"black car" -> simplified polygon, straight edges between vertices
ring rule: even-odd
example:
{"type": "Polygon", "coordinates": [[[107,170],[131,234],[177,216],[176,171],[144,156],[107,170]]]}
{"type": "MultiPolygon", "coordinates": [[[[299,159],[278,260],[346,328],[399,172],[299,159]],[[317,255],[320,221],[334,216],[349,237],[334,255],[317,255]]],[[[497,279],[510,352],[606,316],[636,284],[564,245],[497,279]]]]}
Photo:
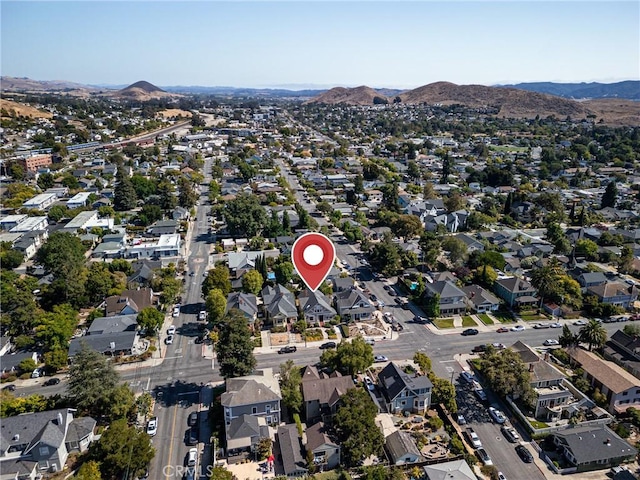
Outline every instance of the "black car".
{"type": "Polygon", "coordinates": [[[185,441],[186,445],[192,446],[197,445],[199,439],[198,436],[198,431],[196,427],[192,427],[187,431],[185,441]]]}
{"type": "Polygon", "coordinates": [[[378,300],[376,295],[372,294],[370,296],[371,301],[376,302],[378,300]]]}
{"type": "Polygon", "coordinates": [[[297,351],[297,348],[294,346],[286,346],[279,349],[278,353],[281,354],[292,353],[297,351]]]}
{"type": "Polygon", "coordinates": [[[60,383],[60,379],[58,378],[51,378],[44,382],[44,386],[47,386],[56,385],[60,383]]]}
{"type": "Polygon", "coordinates": [[[476,329],[474,328],[471,328],[464,330],[461,334],[464,336],[476,335],[480,332],[476,329]]]}
{"type": "Polygon", "coordinates": [[[4,386],[2,390],[6,391],[13,392],[16,390],[16,386],[12,384],[4,386]]]}
{"type": "Polygon", "coordinates": [[[487,349],[487,345],[483,344],[473,347],[472,352],[473,353],[481,353],[486,351],[487,349]]]}
{"type": "Polygon", "coordinates": [[[337,346],[336,342],[330,341],[331,342],[326,342],[322,344],[321,344],[319,348],[325,350],[323,349],[327,349],[336,348],[337,346]]]}
{"type": "Polygon", "coordinates": [[[523,445],[519,445],[514,448],[516,452],[519,456],[525,463],[529,463],[533,462],[533,457],[529,451],[523,445]]]}

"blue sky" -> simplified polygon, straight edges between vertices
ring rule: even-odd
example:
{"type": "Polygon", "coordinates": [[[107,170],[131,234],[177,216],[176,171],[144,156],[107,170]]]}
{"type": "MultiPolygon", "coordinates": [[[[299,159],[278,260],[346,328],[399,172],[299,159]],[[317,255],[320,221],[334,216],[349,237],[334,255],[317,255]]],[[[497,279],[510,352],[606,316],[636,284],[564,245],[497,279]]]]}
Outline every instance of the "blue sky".
{"type": "Polygon", "coordinates": [[[577,82],[582,81],[610,82],[640,78],[640,1],[588,1],[420,1],[398,2],[370,1],[310,1],[260,2],[182,1],[41,2],[1,0],[1,75],[27,77],[39,80],[66,80],[90,84],[129,84],[142,79],[161,86],[188,85],[254,87],[359,86],[411,88],[437,81],[486,85],[535,81],[577,82]]]}

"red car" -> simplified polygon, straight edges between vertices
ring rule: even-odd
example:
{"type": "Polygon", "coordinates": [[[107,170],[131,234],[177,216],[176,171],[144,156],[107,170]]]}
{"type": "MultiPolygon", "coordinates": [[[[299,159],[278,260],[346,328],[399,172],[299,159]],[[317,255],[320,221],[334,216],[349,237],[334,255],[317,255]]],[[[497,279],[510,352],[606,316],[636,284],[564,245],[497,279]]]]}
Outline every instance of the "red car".
{"type": "Polygon", "coordinates": [[[504,333],[509,332],[509,329],[505,327],[501,327],[495,331],[498,333],[504,333]]]}

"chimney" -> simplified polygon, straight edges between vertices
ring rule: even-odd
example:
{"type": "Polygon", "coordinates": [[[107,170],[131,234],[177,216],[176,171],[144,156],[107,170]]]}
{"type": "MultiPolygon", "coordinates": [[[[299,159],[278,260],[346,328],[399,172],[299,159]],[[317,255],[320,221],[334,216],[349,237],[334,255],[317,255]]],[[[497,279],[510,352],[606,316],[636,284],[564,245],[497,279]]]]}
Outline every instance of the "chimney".
{"type": "Polygon", "coordinates": [[[63,420],[62,413],[59,412],[57,415],[57,419],[58,425],[62,426],[63,424],[63,420]]]}
{"type": "Polygon", "coordinates": [[[531,363],[529,365],[529,372],[533,372],[534,370],[534,365],[535,364],[531,363]]]}

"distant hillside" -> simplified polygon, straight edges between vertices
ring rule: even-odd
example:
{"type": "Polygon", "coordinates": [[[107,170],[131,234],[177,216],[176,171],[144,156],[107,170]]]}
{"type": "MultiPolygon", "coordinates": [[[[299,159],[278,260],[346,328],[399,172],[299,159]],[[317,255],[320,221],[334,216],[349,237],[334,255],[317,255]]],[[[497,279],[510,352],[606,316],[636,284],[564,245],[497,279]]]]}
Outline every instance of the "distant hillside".
{"type": "Polygon", "coordinates": [[[306,103],[346,104],[357,105],[372,105],[375,103],[386,103],[390,100],[383,94],[367,86],[361,86],[353,88],[337,87],[328,90],[306,103]]]}
{"type": "Polygon", "coordinates": [[[14,115],[36,118],[52,118],[53,114],[50,112],[40,110],[28,105],[18,102],[10,100],[4,99],[0,99],[0,109],[7,113],[9,116],[14,115]]]}
{"type": "Polygon", "coordinates": [[[26,77],[19,77],[2,76],[0,79],[0,90],[4,92],[23,92],[27,93],[36,92],[42,92],[63,93],[81,95],[86,95],[96,90],[95,88],[89,86],[67,81],[41,81],[30,79],[26,77]]]}
{"type": "Polygon", "coordinates": [[[131,99],[141,101],[160,98],[177,96],[177,94],[169,93],[162,89],[146,81],[138,81],[122,89],[107,94],[110,98],[131,99]]]}
{"type": "Polygon", "coordinates": [[[500,87],[510,87],[524,90],[550,94],[566,98],[581,99],[616,98],[627,99],[636,101],[640,101],[640,81],[624,81],[608,84],[595,82],[589,83],[559,83],[547,82],[523,83],[512,85],[500,85],[500,87]]]}

